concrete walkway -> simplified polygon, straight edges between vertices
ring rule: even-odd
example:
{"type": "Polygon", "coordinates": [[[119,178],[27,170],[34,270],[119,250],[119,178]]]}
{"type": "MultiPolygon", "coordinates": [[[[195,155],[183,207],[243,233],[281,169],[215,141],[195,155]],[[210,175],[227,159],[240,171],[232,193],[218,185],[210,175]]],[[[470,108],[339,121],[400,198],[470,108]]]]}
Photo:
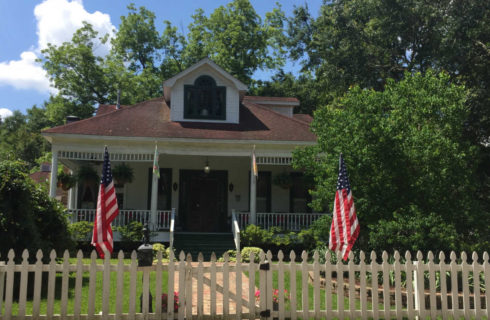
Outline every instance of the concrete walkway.
{"type": "MultiPolygon", "coordinates": [[[[202,298],[203,304],[203,311],[205,315],[211,315],[211,281],[209,273],[203,273],[203,294],[202,298]]],[[[230,270],[228,279],[229,287],[229,304],[228,302],[229,310],[229,314],[236,314],[236,301],[237,297],[236,286],[236,272],[230,270]]],[[[223,305],[224,305],[223,296],[223,272],[216,272],[216,314],[223,314],[224,310],[223,305]]],[[[249,311],[248,307],[249,303],[249,280],[247,276],[242,273],[242,292],[237,295],[242,301],[242,313],[248,313],[249,311]]],[[[197,275],[193,275],[192,280],[192,313],[197,315],[198,307],[198,282],[197,275]]],[[[179,272],[175,270],[174,283],[174,291],[179,292],[179,272]]],[[[209,262],[204,262],[203,267],[208,267],[212,264],[209,262]]],[[[192,262],[192,266],[197,269],[198,263],[196,262],[192,262]]],[[[218,262],[215,266],[220,266],[224,264],[218,262]]]]}

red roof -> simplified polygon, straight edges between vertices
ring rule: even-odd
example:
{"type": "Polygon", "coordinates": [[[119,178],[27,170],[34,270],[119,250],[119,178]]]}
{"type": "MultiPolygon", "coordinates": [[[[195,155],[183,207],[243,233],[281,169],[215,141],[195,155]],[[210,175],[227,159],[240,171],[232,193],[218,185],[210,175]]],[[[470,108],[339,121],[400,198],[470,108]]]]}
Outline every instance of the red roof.
{"type": "Polygon", "coordinates": [[[113,107],[102,105],[101,111],[94,117],[45,130],[44,133],[91,135],[133,137],[170,138],[241,140],[301,141],[316,141],[316,137],[310,130],[307,122],[286,116],[273,111],[266,107],[254,104],[248,96],[240,106],[240,124],[193,122],[178,122],[170,121],[170,109],[163,98],[158,98],[139,103],[132,106],[127,106],[117,110],[113,107]]]}
{"type": "Polygon", "coordinates": [[[297,98],[291,97],[276,97],[258,96],[246,96],[245,95],[244,100],[255,101],[264,101],[279,102],[277,103],[284,102],[292,102],[299,103],[299,101],[297,98]]]}

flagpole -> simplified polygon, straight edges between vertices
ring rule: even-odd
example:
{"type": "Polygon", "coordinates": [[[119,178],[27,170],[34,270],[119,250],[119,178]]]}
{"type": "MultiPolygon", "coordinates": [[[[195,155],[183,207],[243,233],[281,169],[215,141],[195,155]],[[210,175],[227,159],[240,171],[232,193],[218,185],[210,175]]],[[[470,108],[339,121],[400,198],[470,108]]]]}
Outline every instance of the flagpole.
{"type": "Polygon", "coordinates": [[[155,149],[153,165],[152,174],[152,178],[151,201],[151,222],[152,228],[151,226],[152,231],[157,229],[157,213],[158,191],[159,166],[158,165],[159,157],[156,140],[155,143],[155,149]]]}
{"type": "Polygon", "coordinates": [[[257,175],[256,168],[255,150],[255,146],[254,144],[253,148],[251,160],[250,181],[250,224],[252,224],[256,225],[256,173],[257,175]]]}

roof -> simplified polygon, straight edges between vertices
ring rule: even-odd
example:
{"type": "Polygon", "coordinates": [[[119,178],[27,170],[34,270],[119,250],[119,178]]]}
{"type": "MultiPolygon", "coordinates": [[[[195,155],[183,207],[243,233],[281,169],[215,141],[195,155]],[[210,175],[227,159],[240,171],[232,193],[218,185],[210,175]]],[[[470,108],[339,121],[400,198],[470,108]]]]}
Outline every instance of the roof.
{"type": "Polygon", "coordinates": [[[131,106],[127,106],[117,110],[113,107],[102,105],[101,111],[93,117],[42,131],[45,135],[58,134],[92,135],[130,137],[171,138],[206,139],[241,140],[299,141],[315,142],[317,137],[310,131],[308,122],[280,114],[268,108],[254,103],[249,99],[244,99],[240,107],[240,124],[201,122],[178,122],[170,121],[170,110],[163,97],[139,103],[131,106]]]}
{"type": "Polygon", "coordinates": [[[276,97],[258,96],[245,96],[244,99],[247,100],[252,101],[254,102],[259,101],[276,102],[280,104],[282,102],[288,102],[297,103],[299,106],[299,101],[297,98],[291,97],[276,97]]]}

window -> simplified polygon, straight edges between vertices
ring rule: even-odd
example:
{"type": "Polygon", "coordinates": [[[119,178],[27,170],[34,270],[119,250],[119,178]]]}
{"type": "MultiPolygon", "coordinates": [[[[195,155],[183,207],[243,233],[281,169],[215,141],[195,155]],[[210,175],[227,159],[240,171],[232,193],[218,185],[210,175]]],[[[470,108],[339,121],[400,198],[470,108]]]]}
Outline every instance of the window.
{"type": "Polygon", "coordinates": [[[184,118],[189,119],[204,119],[225,120],[226,116],[226,87],[222,86],[217,86],[215,80],[209,76],[203,75],[196,79],[193,85],[184,85],[184,118]]]}

